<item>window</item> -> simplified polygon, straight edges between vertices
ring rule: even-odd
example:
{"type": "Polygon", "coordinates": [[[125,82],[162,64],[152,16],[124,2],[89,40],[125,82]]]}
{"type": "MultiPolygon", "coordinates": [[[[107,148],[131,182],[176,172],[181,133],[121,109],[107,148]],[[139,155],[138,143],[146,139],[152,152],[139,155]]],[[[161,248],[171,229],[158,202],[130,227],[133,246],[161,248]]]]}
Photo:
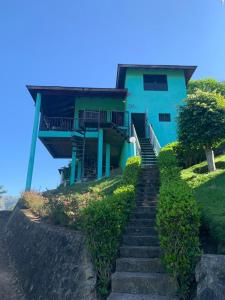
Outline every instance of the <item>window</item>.
{"type": "Polygon", "coordinates": [[[171,121],[171,117],[170,113],[159,113],[159,121],[162,122],[170,122],[171,121]]]}
{"type": "Polygon", "coordinates": [[[144,85],[144,90],[161,91],[167,91],[168,89],[167,76],[165,75],[143,75],[144,85]]]}

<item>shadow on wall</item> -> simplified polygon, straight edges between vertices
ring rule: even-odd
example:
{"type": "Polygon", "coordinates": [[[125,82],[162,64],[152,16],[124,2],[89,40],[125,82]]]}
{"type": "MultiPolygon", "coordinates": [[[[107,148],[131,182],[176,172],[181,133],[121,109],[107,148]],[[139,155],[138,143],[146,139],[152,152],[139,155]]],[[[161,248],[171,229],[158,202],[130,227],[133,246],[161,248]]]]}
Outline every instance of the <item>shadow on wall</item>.
{"type": "Polygon", "coordinates": [[[16,207],[7,225],[7,229],[6,234],[10,256],[13,264],[16,270],[25,294],[28,299],[48,299],[61,300],[65,299],[96,300],[96,293],[95,289],[96,283],[96,276],[94,272],[90,257],[85,246],[85,238],[83,234],[78,231],[71,230],[42,223],[27,210],[21,210],[16,207]]]}

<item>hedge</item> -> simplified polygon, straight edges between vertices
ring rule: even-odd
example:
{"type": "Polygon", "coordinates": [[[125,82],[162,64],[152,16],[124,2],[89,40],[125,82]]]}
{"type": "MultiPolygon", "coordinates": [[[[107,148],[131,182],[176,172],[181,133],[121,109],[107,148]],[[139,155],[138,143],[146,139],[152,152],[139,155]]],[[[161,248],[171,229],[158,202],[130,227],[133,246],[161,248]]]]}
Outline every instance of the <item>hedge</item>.
{"type": "Polygon", "coordinates": [[[176,143],[173,143],[162,148],[158,158],[158,164],[160,171],[160,187],[159,198],[157,208],[157,227],[160,241],[160,245],[163,251],[163,262],[167,269],[178,282],[178,294],[182,299],[186,299],[190,290],[190,286],[194,278],[194,269],[200,255],[199,240],[200,215],[198,209],[197,203],[193,195],[191,188],[181,179],[180,174],[181,169],[178,164],[175,152],[176,143]]]}
{"type": "Polygon", "coordinates": [[[85,232],[87,237],[87,244],[90,251],[97,275],[98,279],[98,284],[97,289],[100,295],[104,297],[107,295],[110,289],[110,279],[117,255],[123,231],[131,212],[135,206],[135,187],[137,180],[140,167],[140,158],[130,158],[127,162],[122,181],[122,185],[115,190],[113,194],[105,196],[101,201],[92,201],[89,206],[82,211],[81,216],[81,225],[85,232]]]}
{"type": "Polygon", "coordinates": [[[140,169],[141,160],[139,156],[136,156],[128,158],[127,163],[126,161],[126,166],[123,175],[123,180],[124,184],[130,184],[134,185],[136,184],[140,169]]]}

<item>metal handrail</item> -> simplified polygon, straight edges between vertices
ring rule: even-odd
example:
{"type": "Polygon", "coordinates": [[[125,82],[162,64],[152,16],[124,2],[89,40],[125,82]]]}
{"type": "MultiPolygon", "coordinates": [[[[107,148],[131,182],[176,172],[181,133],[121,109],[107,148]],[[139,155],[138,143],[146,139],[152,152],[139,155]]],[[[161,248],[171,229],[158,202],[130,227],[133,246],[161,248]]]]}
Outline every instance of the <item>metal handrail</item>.
{"type": "Polygon", "coordinates": [[[155,152],[156,156],[158,156],[159,152],[160,152],[161,146],[153,129],[151,125],[152,124],[148,124],[150,139],[150,143],[152,144],[154,152],[155,152]]]}
{"type": "Polygon", "coordinates": [[[135,138],[135,140],[136,152],[137,156],[141,156],[141,148],[138,137],[136,131],[134,124],[132,124],[132,134],[135,138]]]}

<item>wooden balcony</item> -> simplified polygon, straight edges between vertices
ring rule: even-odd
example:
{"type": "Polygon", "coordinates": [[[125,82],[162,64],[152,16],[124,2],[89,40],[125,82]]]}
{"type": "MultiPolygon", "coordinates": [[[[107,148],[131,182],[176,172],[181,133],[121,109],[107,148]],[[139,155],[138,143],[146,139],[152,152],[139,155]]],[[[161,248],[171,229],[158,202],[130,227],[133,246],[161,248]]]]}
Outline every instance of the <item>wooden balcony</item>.
{"type": "Polygon", "coordinates": [[[92,129],[107,128],[113,126],[115,126],[119,128],[123,128],[128,130],[129,126],[129,116],[128,112],[114,111],[98,111],[84,110],[80,110],[78,118],[58,117],[49,117],[42,115],[39,130],[42,131],[75,131],[92,129]]]}

